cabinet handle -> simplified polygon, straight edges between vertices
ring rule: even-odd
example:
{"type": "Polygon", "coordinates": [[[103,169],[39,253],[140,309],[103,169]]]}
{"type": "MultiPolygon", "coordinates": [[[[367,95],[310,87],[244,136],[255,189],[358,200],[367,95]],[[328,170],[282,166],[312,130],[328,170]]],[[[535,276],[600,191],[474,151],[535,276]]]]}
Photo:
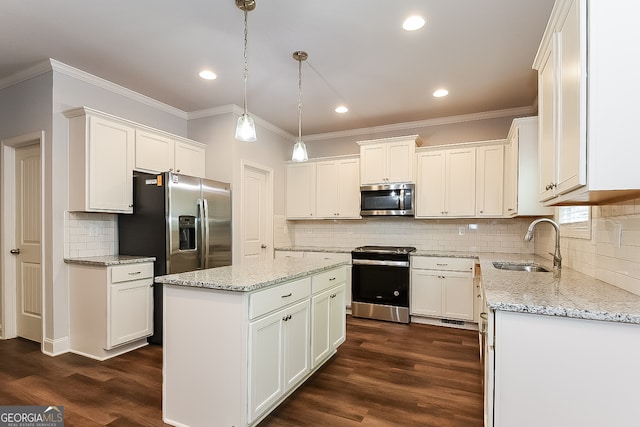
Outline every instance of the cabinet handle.
{"type": "Polygon", "coordinates": [[[287,315],[281,319],[284,321],[287,321],[291,319],[292,317],[291,315],[287,315]]]}
{"type": "Polygon", "coordinates": [[[481,312],[480,314],[480,318],[484,319],[482,320],[487,320],[488,318],[488,316],[486,312],[481,312]]]}
{"type": "Polygon", "coordinates": [[[331,297],[332,299],[336,297],[338,295],[334,293],[335,294],[330,295],[330,299],[331,297]]]}
{"type": "Polygon", "coordinates": [[[141,274],[141,271],[136,271],[134,272],[130,272],[127,274],[131,276],[141,274]]]}
{"type": "Polygon", "coordinates": [[[437,266],[446,266],[449,264],[447,263],[436,263],[437,266]]]}
{"type": "MultiPolygon", "coordinates": [[[[329,279],[329,281],[333,281],[336,280],[336,277],[333,277],[329,279]]],[[[327,259],[329,258],[324,258],[327,259]]]]}
{"type": "Polygon", "coordinates": [[[292,293],[290,293],[286,295],[282,295],[281,298],[287,298],[292,296],[292,293]]]}
{"type": "Polygon", "coordinates": [[[129,208],[133,208],[133,204],[129,204],[128,206],[129,208]]]}

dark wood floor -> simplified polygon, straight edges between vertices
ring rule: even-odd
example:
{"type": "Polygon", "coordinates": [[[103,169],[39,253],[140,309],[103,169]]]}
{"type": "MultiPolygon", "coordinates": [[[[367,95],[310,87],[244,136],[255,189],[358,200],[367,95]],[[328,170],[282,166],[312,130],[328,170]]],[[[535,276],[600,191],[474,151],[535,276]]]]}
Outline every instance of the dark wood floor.
{"type": "MultiPolygon", "coordinates": [[[[478,357],[477,332],[416,324],[406,325],[347,317],[347,341],[327,364],[261,423],[259,427],[294,426],[399,426],[482,427],[482,369],[478,357]]],[[[66,354],[52,358],[41,353],[39,344],[20,339],[0,341],[0,405],[64,405],[66,427],[120,426],[162,426],[161,404],[162,348],[157,346],[149,346],[103,362],[98,362],[81,356],[66,354]]]]}

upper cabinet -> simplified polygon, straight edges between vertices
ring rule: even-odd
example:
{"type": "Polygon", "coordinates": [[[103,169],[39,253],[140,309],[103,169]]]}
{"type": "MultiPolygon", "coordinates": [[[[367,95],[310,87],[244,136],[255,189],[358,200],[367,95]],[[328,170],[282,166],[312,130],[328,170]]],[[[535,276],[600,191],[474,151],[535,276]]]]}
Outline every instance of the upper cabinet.
{"type": "Polygon", "coordinates": [[[321,159],[302,163],[288,163],[287,168],[286,215],[288,219],[349,219],[360,218],[360,185],[359,181],[360,165],[359,157],[338,157],[321,159]]]}
{"type": "Polygon", "coordinates": [[[476,210],[475,202],[476,190],[476,147],[467,147],[443,149],[440,147],[436,150],[419,151],[417,161],[418,169],[416,187],[416,218],[443,217],[474,217],[476,210]]]}
{"type": "Polygon", "coordinates": [[[132,213],[133,186],[132,179],[134,169],[152,172],[174,171],[182,174],[203,177],[205,173],[205,145],[88,108],[84,107],[64,112],[69,121],[69,210],[75,211],[115,213],[132,213]]]}
{"type": "Polygon", "coordinates": [[[553,208],[544,206],[538,199],[539,178],[538,159],[538,117],[527,117],[514,119],[507,138],[508,142],[505,148],[504,189],[504,217],[553,215],[553,208]]]}
{"type": "Polygon", "coordinates": [[[205,173],[205,145],[197,142],[167,134],[146,130],[136,130],[135,153],[135,168],[139,170],[153,172],[159,172],[170,171],[186,175],[204,177],[205,173]]]}
{"type": "Polygon", "coordinates": [[[360,147],[360,158],[361,162],[360,175],[360,181],[361,185],[393,183],[414,182],[414,174],[415,152],[416,146],[421,146],[422,142],[417,134],[408,136],[397,137],[356,142],[360,147]]]}
{"type": "Polygon", "coordinates": [[[78,109],[67,112],[69,123],[69,210],[74,211],[126,213],[132,213],[132,181],[135,129],[127,123],[106,115],[86,109],[78,109]]]}
{"type": "Polygon", "coordinates": [[[640,194],[640,174],[634,173],[640,153],[640,145],[630,135],[636,134],[635,123],[638,113],[635,101],[640,93],[636,72],[638,65],[637,57],[628,53],[635,51],[640,34],[635,18],[640,11],[640,3],[617,0],[604,2],[592,0],[557,0],[533,66],[538,70],[539,132],[540,179],[538,188],[539,200],[549,205],[580,204],[596,204],[611,200],[634,197],[640,194]]]}
{"type": "Polygon", "coordinates": [[[476,217],[499,217],[503,216],[504,172],[504,145],[500,144],[478,147],[476,154],[476,217]]]}

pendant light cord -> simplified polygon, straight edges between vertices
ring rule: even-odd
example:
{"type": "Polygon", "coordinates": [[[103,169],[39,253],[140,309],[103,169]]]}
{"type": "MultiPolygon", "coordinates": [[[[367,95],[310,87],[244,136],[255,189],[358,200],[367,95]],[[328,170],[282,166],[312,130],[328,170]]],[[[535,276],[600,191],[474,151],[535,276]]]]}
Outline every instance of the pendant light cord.
{"type": "Polygon", "coordinates": [[[246,1],[245,0],[244,17],[244,75],[243,73],[244,79],[244,115],[248,115],[247,102],[247,91],[248,69],[248,52],[247,54],[248,48],[247,49],[248,41],[248,13],[246,5],[246,1]]]}
{"type": "Polygon", "coordinates": [[[302,112],[302,101],[301,96],[302,90],[301,86],[302,78],[302,73],[301,69],[302,65],[302,59],[298,59],[299,65],[299,71],[298,92],[299,96],[298,103],[299,116],[298,125],[298,140],[300,141],[302,140],[301,135],[302,112]]]}

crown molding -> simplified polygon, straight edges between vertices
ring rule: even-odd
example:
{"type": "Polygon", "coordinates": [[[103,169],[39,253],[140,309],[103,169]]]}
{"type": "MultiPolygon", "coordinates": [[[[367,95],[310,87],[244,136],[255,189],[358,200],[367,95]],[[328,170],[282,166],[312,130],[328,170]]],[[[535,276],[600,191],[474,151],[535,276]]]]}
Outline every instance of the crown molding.
{"type": "MultiPolygon", "coordinates": [[[[244,113],[244,109],[234,104],[229,104],[218,107],[194,111],[187,113],[187,120],[209,117],[231,113],[238,116],[242,115],[244,113]]],[[[253,118],[256,125],[268,130],[290,141],[295,141],[296,137],[269,122],[251,113],[251,117],[253,118]]]]}
{"type": "Polygon", "coordinates": [[[4,78],[0,80],[0,90],[7,88],[14,85],[18,84],[46,73],[52,70],[50,60],[46,60],[35,64],[29,67],[4,78]]]}
{"type": "Polygon", "coordinates": [[[467,122],[472,121],[492,119],[513,116],[529,115],[534,114],[537,110],[531,106],[526,107],[521,107],[462,115],[431,119],[419,121],[408,122],[365,128],[311,135],[305,136],[305,141],[316,141],[366,135],[369,136],[377,133],[406,131],[421,128],[467,122]]]}

